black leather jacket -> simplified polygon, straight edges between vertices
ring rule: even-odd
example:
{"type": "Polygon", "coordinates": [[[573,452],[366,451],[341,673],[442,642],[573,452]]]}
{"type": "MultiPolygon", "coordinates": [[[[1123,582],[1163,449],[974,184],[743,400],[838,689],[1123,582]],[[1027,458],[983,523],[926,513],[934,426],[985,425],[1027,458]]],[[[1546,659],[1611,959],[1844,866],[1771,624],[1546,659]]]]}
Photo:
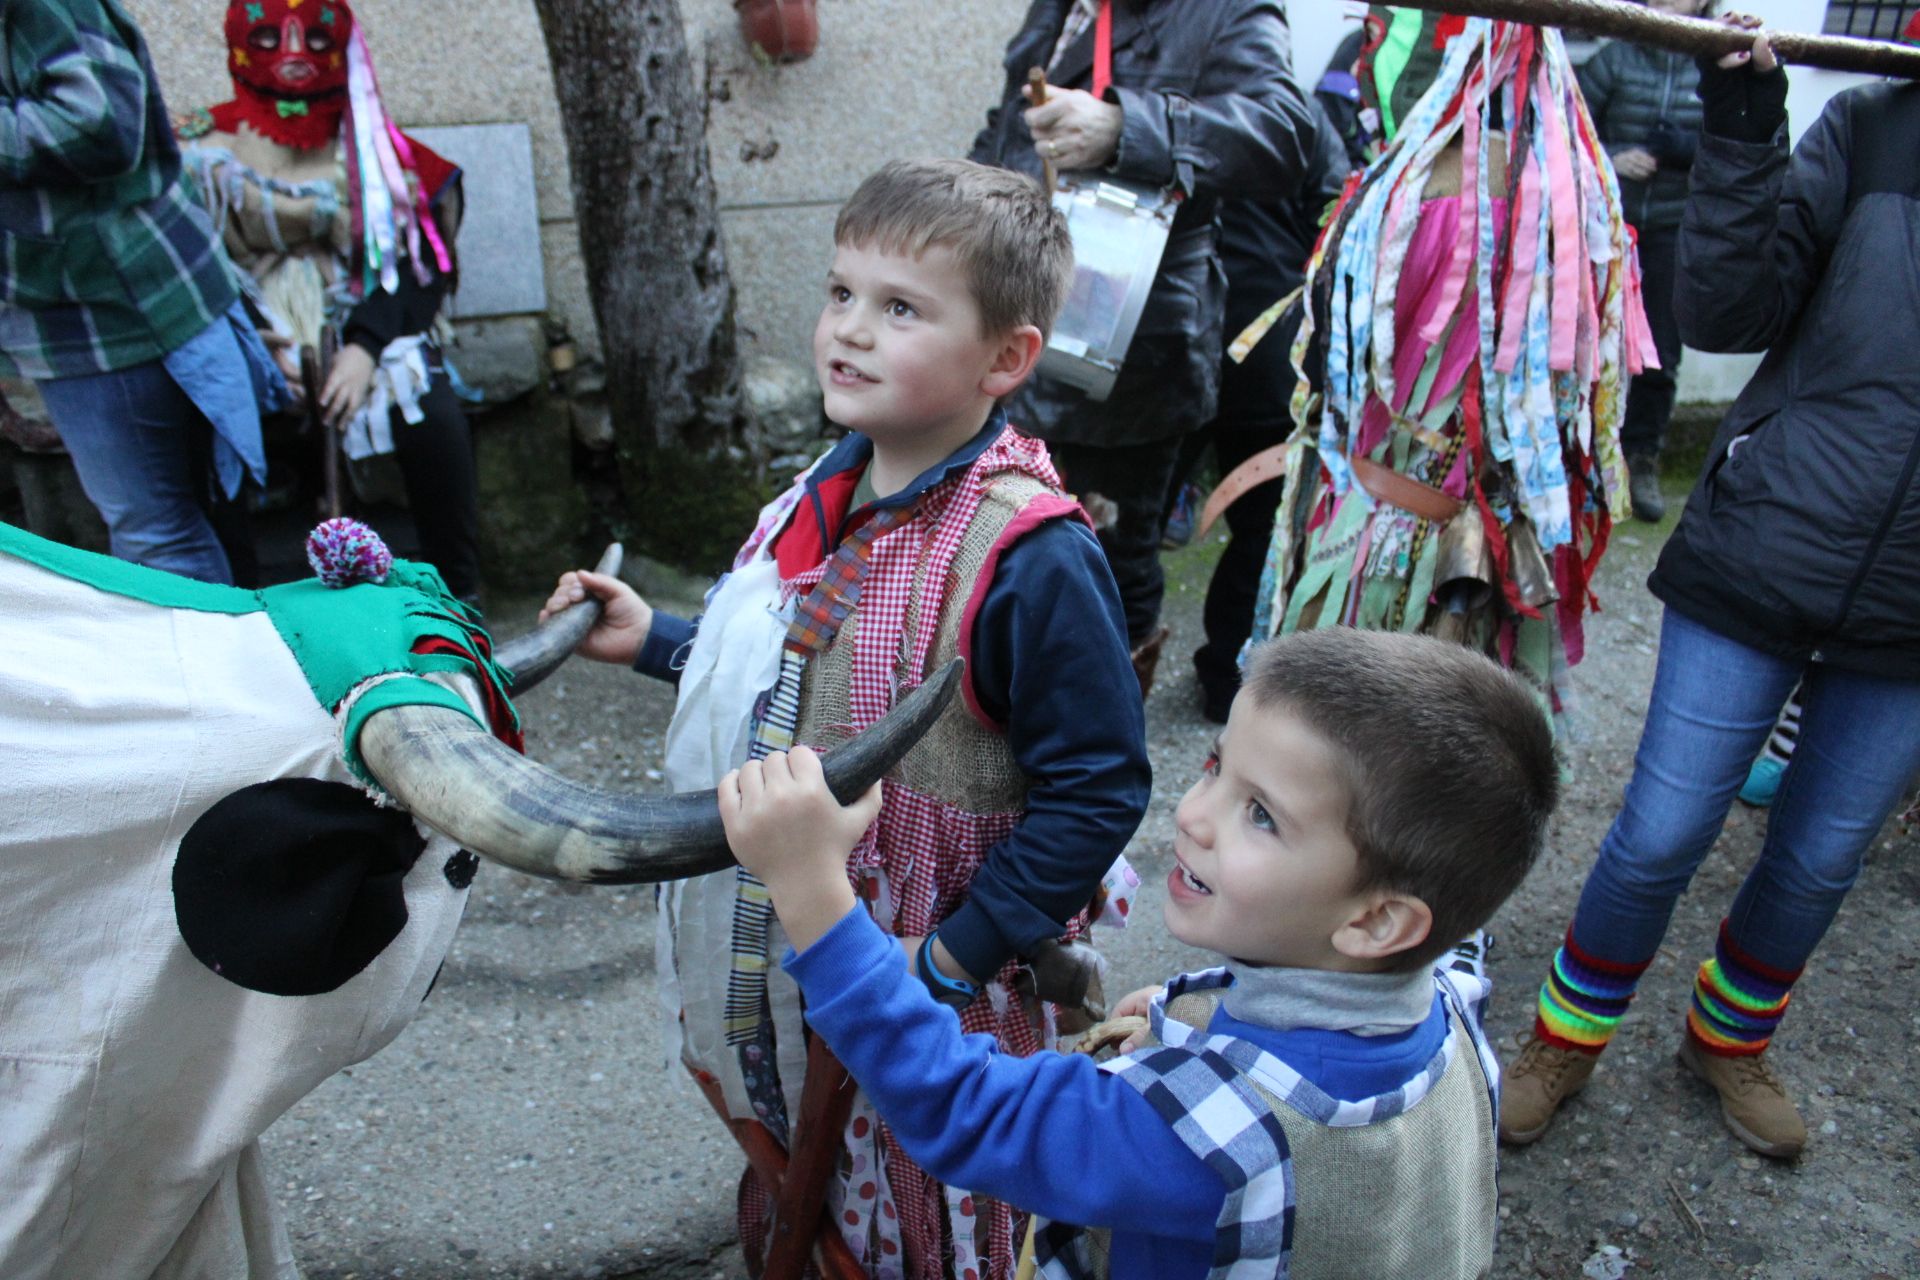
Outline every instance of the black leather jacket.
{"type": "Polygon", "coordinates": [[[1670,608],[1753,647],[1791,658],[1817,653],[1837,666],[1920,680],[1920,370],[1913,339],[1920,330],[1920,179],[1920,84],[1896,83],[1853,88],[1834,97],[1788,158],[1783,129],[1772,143],[1742,142],[1706,133],[1701,142],[1679,239],[1675,310],[1683,340],[1704,351],[1767,353],[1722,423],[1699,481],[1649,585],[1670,608]]]}
{"type": "MultiPolygon", "coordinates": [[[[1148,442],[1190,431],[1212,418],[1217,394],[1226,283],[1216,244],[1216,212],[1222,195],[1290,197],[1300,184],[1312,129],[1304,96],[1291,77],[1289,32],[1278,0],[1115,0],[1113,19],[1112,86],[1107,100],[1120,104],[1124,118],[1114,174],[1137,183],[1177,187],[1185,197],[1126,362],[1107,402],[1089,402],[1079,390],[1035,375],[1008,406],[1015,425],[1049,440],[1118,445],[1148,442]]],[[[1004,94],[972,147],[971,158],[1039,176],[1042,168],[1024,119],[1021,91],[1032,66],[1047,66],[1071,0],[1035,0],[1007,50],[1004,94]]],[[[1092,24],[1048,77],[1060,87],[1090,89],[1094,36],[1092,24]]]]}

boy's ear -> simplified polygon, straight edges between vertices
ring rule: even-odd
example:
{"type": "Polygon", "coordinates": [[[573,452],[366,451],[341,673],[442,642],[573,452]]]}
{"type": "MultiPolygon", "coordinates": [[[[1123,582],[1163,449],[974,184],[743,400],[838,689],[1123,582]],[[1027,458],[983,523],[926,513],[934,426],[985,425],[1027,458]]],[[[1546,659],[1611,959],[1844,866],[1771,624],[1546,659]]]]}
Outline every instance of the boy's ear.
{"type": "Polygon", "coordinates": [[[1425,943],[1430,934],[1433,920],[1432,911],[1422,899],[1405,893],[1384,891],[1367,896],[1360,910],[1334,932],[1331,942],[1336,951],[1352,959],[1364,961],[1383,961],[1425,943]]]}
{"type": "Polygon", "coordinates": [[[1045,347],[1045,341],[1037,325],[1019,325],[1007,334],[981,385],[981,391],[996,400],[1010,394],[1020,386],[1033,371],[1045,347]]]}

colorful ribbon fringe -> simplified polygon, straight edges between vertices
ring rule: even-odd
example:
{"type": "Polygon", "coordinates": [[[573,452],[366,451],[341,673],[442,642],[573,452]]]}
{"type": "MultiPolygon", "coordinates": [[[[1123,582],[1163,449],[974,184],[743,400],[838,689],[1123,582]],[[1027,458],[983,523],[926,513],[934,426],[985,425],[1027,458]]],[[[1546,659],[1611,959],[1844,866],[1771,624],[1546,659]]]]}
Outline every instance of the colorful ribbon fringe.
{"type": "Polygon", "coordinates": [[[1558,720],[1571,704],[1567,670],[1581,658],[1583,615],[1595,602],[1588,587],[1614,521],[1628,515],[1627,476],[1618,441],[1628,376],[1658,362],[1640,302],[1637,261],[1615,177],[1578,90],[1562,37],[1551,29],[1472,18],[1448,40],[1436,81],[1409,110],[1390,144],[1338,201],[1309,265],[1305,318],[1295,345],[1294,454],[1261,588],[1254,640],[1303,626],[1341,625],[1444,632],[1490,652],[1526,677],[1558,720]],[[1397,507],[1356,483],[1356,458],[1380,464],[1459,505],[1448,521],[1397,507]],[[1484,599],[1468,608],[1441,573],[1442,545],[1482,547],[1484,599]],[[1428,182],[1448,153],[1460,160],[1460,194],[1428,198],[1428,182]]]}

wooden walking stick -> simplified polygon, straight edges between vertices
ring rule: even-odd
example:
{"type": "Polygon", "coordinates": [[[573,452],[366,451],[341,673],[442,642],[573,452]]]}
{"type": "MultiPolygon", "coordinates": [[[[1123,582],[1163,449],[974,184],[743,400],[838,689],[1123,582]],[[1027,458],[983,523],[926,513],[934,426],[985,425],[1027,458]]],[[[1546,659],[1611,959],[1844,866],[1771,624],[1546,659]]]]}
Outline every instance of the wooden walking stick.
{"type": "Polygon", "coordinates": [[[793,1127],[791,1151],[782,1148],[765,1126],[754,1120],[737,1120],[730,1115],[720,1082],[710,1073],[688,1066],[703,1094],[740,1144],[753,1170],[774,1203],[761,1280],[800,1280],[809,1260],[826,1280],[861,1280],[867,1274],[824,1211],[828,1183],[833,1174],[857,1086],[818,1036],[810,1043],[799,1114],[793,1127]]]}
{"type": "MultiPolygon", "coordinates": [[[[1037,106],[1043,105],[1048,99],[1048,87],[1044,69],[1038,66],[1032,66],[1028,74],[1028,80],[1032,105],[1037,106]]],[[[1041,158],[1045,188],[1050,195],[1057,187],[1057,175],[1051,159],[1042,153],[1041,158]]]]}
{"type": "MultiPolygon", "coordinates": [[[[1711,20],[1663,13],[1627,0],[1395,0],[1404,7],[1547,26],[1571,28],[1681,53],[1719,55],[1750,49],[1756,32],[1730,27],[1711,20]]],[[[1763,29],[1781,62],[1804,66],[1920,80],[1920,48],[1884,41],[1842,36],[1812,35],[1763,29]]]]}
{"type": "Polygon", "coordinates": [[[328,336],[323,336],[321,352],[306,344],[300,347],[300,366],[308,428],[317,433],[323,456],[326,512],[329,519],[341,516],[343,511],[340,456],[341,446],[338,434],[326,418],[320,397],[324,385],[323,372],[331,362],[334,344],[328,336]]]}

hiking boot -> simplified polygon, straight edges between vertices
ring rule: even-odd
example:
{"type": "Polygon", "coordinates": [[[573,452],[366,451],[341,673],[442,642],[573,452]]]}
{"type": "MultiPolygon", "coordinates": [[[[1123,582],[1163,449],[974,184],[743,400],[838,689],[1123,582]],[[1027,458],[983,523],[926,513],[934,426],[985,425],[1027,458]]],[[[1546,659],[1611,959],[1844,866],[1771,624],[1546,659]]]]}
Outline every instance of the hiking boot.
{"type": "Polygon", "coordinates": [[[1499,1137],[1507,1145],[1528,1145],[1538,1140],[1546,1131],[1561,1104],[1586,1086],[1599,1056],[1561,1047],[1529,1034],[1518,1057],[1502,1076],[1500,1100],[1499,1137]]]}
{"type": "Polygon", "coordinates": [[[1170,632],[1169,627],[1161,626],[1151,636],[1134,647],[1130,652],[1131,663],[1139,685],[1140,695],[1144,701],[1152,686],[1162,650],[1170,632]]]}
{"type": "Polygon", "coordinates": [[[1657,523],[1664,517],[1666,506],[1661,487],[1657,455],[1639,454],[1627,458],[1629,474],[1629,493],[1633,517],[1644,522],[1657,523]]]}
{"type": "Polygon", "coordinates": [[[1681,1066],[1714,1088],[1719,1095],[1723,1120],[1736,1137],[1757,1153],[1777,1159],[1793,1159],[1803,1151],[1808,1136],[1805,1124],[1784,1087],[1765,1060],[1765,1055],[1727,1056],[1703,1052],[1690,1035],[1683,1040],[1677,1056],[1681,1066]]]}

